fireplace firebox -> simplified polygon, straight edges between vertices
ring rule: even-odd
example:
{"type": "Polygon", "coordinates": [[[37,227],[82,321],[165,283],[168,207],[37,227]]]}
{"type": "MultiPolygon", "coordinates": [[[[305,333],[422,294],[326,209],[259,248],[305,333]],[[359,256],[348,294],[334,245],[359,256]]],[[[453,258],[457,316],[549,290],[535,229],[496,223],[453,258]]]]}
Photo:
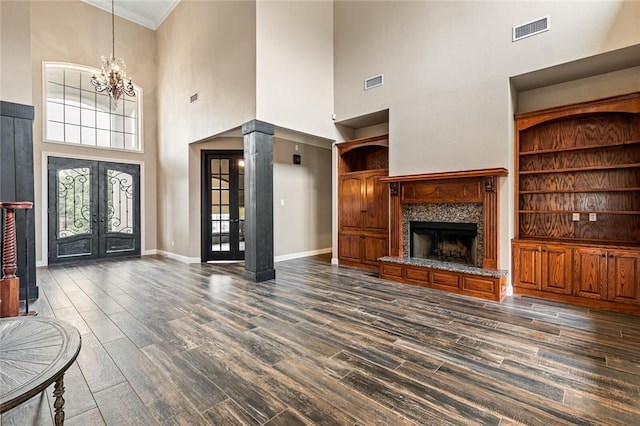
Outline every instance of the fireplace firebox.
{"type": "Polygon", "coordinates": [[[411,221],[409,229],[410,241],[410,257],[415,258],[420,258],[451,262],[476,266],[477,259],[477,223],[431,222],[411,221]]]}

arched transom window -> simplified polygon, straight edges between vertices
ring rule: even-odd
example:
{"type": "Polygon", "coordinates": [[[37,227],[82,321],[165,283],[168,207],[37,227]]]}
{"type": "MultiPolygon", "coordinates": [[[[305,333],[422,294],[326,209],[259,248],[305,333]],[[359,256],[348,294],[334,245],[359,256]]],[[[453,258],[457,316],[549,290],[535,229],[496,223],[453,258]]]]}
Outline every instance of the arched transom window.
{"type": "Polygon", "coordinates": [[[141,109],[142,89],[135,85],[136,96],[132,97],[124,95],[116,103],[105,93],[97,92],[91,82],[91,76],[100,70],[77,65],[62,63],[44,62],[43,67],[44,107],[44,141],[49,142],[57,142],[102,148],[106,148],[140,152],[142,148],[141,133],[141,109]]]}

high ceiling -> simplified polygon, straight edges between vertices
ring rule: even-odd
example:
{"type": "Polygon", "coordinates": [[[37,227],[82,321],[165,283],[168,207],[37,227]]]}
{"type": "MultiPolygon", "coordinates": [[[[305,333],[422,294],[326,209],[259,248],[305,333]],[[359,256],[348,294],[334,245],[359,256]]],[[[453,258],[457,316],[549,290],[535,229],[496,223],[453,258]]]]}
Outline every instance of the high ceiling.
{"type": "MultiPolygon", "coordinates": [[[[180,0],[115,0],[114,8],[116,15],[146,27],[155,30],[170,13],[180,0]]],[[[111,12],[111,0],[82,0],[84,2],[109,12],[111,12]]]]}

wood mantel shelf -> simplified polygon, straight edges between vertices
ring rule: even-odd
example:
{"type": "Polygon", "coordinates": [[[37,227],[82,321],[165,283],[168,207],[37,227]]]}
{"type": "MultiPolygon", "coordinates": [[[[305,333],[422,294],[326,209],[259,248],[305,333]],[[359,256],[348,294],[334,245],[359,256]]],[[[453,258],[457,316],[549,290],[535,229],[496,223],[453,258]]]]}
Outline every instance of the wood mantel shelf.
{"type": "Polygon", "coordinates": [[[481,169],[462,171],[444,172],[425,174],[418,174],[394,176],[385,177],[380,179],[383,182],[391,183],[392,182],[407,182],[420,181],[465,178],[474,178],[494,176],[507,176],[509,171],[505,168],[493,168],[491,169],[481,169]]]}

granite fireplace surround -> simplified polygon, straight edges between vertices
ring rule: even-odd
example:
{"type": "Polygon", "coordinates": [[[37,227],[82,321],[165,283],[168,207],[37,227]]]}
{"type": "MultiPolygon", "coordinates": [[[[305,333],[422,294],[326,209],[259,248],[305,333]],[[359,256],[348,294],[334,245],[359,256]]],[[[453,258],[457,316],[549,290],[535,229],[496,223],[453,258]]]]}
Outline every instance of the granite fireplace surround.
{"type": "Polygon", "coordinates": [[[498,199],[499,177],[507,175],[507,169],[500,168],[417,175],[396,176],[380,179],[390,185],[390,224],[389,233],[390,255],[380,259],[379,271],[381,278],[499,301],[506,297],[506,271],[498,268],[498,199]],[[478,232],[476,243],[476,265],[447,262],[437,260],[409,257],[409,221],[476,223],[478,232]]]}

